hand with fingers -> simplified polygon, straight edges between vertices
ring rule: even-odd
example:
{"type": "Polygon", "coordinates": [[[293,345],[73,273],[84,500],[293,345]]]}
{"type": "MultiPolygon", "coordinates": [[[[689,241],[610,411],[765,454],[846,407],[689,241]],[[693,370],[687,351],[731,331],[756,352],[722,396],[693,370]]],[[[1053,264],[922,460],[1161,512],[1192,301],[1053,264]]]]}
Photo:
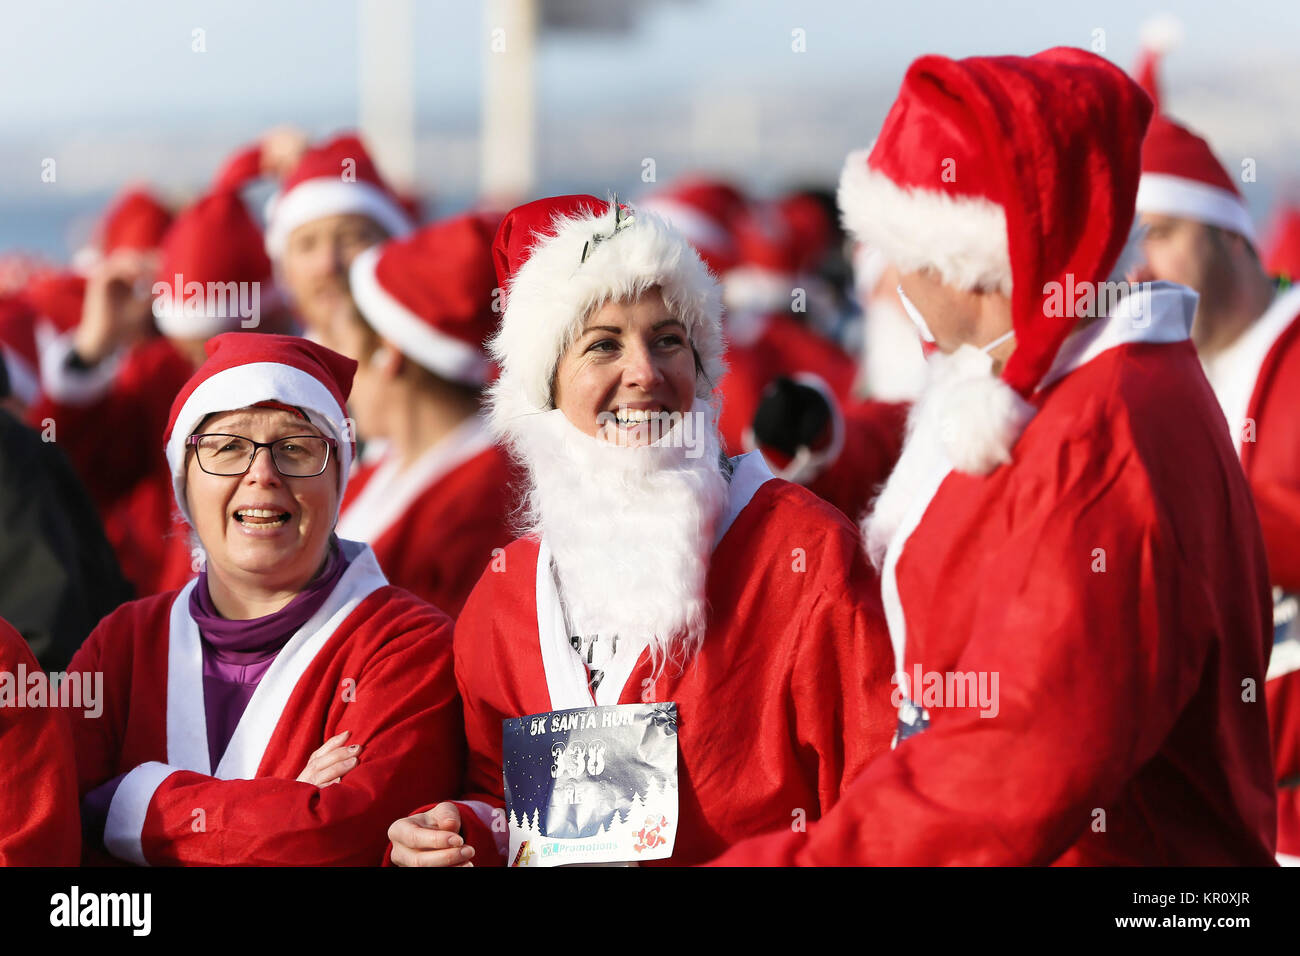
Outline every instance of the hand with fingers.
{"type": "Polygon", "coordinates": [[[300,782],[305,782],[321,788],[334,784],[340,783],[343,776],[357,765],[361,745],[347,745],[346,741],[351,731],[344,731],[328,740],[311,755],[306,766],[296,779],[300,782]]]}
{"type": "Polygon", "coordinates": [[[311,144],[305,132],[293,126],[285,125],[270,129],[262,136],[261,143],[260,161],[263,172],[271,174],[283,179],[291,173],[311,144]]]}
{"type": "Polygon", "coordinates": [[[466,845],[460,834],[461,820],[458,807],[452,802],[443,802],[428,811],[393,822],[388,833],[393,848],[391,856],[392,863],[397,866],[426,866],[431,867],[472,866],[473,847],[466,845]]]}
{"type": "Polygon", "coordinates": [[[81,319],[72,342],[78,356],[88,365],[95,365],[120,347],[129,346],[145,338],[151,329],[153,300],[151,282],[158,264],[157,254],[122,248],[96,265],[87,281],[81,319]]]}

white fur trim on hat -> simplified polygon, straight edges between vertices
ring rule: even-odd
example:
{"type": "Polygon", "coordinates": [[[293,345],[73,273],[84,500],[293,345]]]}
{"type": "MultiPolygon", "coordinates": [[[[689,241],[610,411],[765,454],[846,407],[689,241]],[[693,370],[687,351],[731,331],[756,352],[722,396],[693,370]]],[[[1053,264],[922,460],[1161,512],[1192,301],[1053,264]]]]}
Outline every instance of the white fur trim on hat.
{"type": "Polygon", "coordinates": [[[1253,223],[1247,209],[1235,195],[1223,189],[1195,180],[1169,174],[1145,173],[1140,178],[1135,205],[1137,212],[1171,216],[1193,220],[1233,231],[1256,243],[1256,236],[1253,223]]]}
{"type": "Polygon", "coordinates": [[[754,266],[741,266],[726,272],[723,278],[723,299],[728,315],[740,311],[789,312],[792,307],[794,290],[798,284],[797,278],[792,275],[754,266]]]}
{"type": "Polygon", "coordinates": [[[552,236],[538,240],[510,282],[501,326],[489,346],[502,371],[489,392],[490,423],[495,435],[511,444],[530,416],[552,409],[552,382],[559,359],[578,334],[591,310],[608,301],[630,301],[653,286],[661,288],[666,305],[682,320],[704,370],[697,382],[696,397],[709,399],[724,373],[720,288],[688,241],[659,217],[636,210],[632,221],[610,237],[614,217],[612,210],[603,216],[559,217],[551,225],[552,236]],[[584,246],[598,233],[607,237],[590,249],[585,263],[581,261],[584,246]]]}
{"type": "Polygon", "coordinates": [[[984,198],[956,197],[917,187],[903,187],[867,165],[868,149],[850,153],[842,171],[838,193],[838,202],[844,226],[858,239],[879,249],[889,262],[905,273],[927,268],[937,270],[945,283],[964,290],[997,290],[1010,295],[1012,279],[1005,212],[1002,207],[984,198]]]}
{"type": "Polygon", "coordinates": [[[267,254],[276,260],[284,253],[289,235],[298,227],[314,220],[334,215],[357,214],[367,216],[375,221],[393,238],[405,236],[413,229],[409,216],[385,191],[369,183],[361,181],[346,182],[338,178],[331,177],[305,180],[285,193],[273,196],[268,206],[265,242],[267,254]]]}
{"type": "Polygon", "coordinates": [[[406,355],[428,370],[446,379],[469,385],[482,385],[490,379],[491,365],[483,351],[442,332],[414,313],[385,290],[375,274],[382,248],[374,246],[357,255],[349,270],[350,286],[354,300],[365,319],[374,330],[391,341],[406,355]]]}
{"type": "Polygon", "coordinates": [[[275,401],[302,408],[316,427],[330,435],[338,444],[340,484],[339,501],[343,498],[352,462],[352,444],[346,424],[347,411],[340,407],[327,387],[309,373],[288,365],[271,362],[258,362],[233,367],[214,374],[197,386],[184,403],[166,445],[166,455],[171,470],[176,500],[185,520],[193,525],[185,494],[186,472],[186,441],[202,420],[210,414],[246,408],[262,402],[275,401]]]}

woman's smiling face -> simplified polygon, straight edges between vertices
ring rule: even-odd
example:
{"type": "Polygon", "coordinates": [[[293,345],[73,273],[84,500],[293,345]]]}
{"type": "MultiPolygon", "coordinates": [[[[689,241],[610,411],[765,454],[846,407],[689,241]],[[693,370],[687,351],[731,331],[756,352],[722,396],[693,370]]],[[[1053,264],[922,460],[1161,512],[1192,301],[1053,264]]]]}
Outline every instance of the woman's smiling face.
{"type": "MultiPolygon", "coordinates": [[[[332,450],[324,473],[314,477],[283,477],[274,466],[269,449],[259,449],[248,472],[241,476],[214,476],[202,470],[192,447],[188,452],[186,494],[195,529],[206,552],[208,572],[229,580],[255,576],[263,587],[294,591],[309,582],[325,560],[339,505],[339,462],[332,450]]],[[[233,434],[264,443],[295,435],[323,436],[316,427],[293,413],[275,408],[251,407],[213,415],[199,427],[199,432],[233,434]]]]}
{"type": "Polygon", "coordinates": [[[579,335],[558,361],[554,383],[554,403],[575,427],[587,434],[621,445],[645,444],[660,432],[649,425],[650,417],[687,413],[693,404],[696,387],[696,359],[685,325],[666,305],[657,287],[628,302],[608,302],[589,316],[579,335]]]}

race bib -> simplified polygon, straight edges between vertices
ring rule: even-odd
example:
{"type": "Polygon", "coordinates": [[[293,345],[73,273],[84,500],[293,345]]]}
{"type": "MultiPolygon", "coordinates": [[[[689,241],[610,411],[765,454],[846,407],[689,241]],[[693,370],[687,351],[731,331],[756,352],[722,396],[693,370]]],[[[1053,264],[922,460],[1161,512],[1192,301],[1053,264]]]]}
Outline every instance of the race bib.
{"type": "Polygon", "coordinates": [[[549,712],[503,720],[503,777],[509,829],[509,862],[511,866],[551,866],[582,863],[625,863],[671,857],[678,820],[677,711],[675,702],[598,706],[549,712]]]}

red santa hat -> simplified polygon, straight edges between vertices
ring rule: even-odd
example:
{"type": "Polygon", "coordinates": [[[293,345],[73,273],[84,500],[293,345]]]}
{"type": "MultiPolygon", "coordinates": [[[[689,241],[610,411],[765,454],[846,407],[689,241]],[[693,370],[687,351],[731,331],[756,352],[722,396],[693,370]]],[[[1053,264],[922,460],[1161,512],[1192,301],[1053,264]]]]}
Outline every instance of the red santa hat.
{"type": "Polygon", "coordinates": [[[390,237],[401,237],[410,232],[413,224],[405,206],[382,178],[360,139],[348,133],[307,151],[269,204],[267,216],[266,249],[271,256],[278,259],[284,252],[288,237],[296,228],[314,220],[334,215],[357,214],[369,217],[381,226],[390,237]]]}
{"type": "Polygon", "coordinates": [[[99,246],[105,256],[121,249],[147,251],[159,248],[173,220],[172,212],[147,190],[143,188],[131,188],[122,193],[107,210],[102,220],[99,246]]]}
{"type": "Polygon", "coordinates": [[[1072,315],[1051,317],[1044,308],[1052,284],[1072,274],[1075,284],[1105,280],[1122,251],[1132,223],[1142,138],[1151,112],[1150,100],[1124,72],[1097,55],[1075,48],[1054,48],[1030,57],[976,57],[960,60],[928,55],[913,62],[873,149],[849,155],[841,179],[838,196],[845,226],[905,273],[930,267],[947,285],[966,290],[1000,290],[1009,295],[1017,347],[1002,372],[1002,379],[1024,397],[1033,391],[1078,320],[1072,315]]]}
{"type": "Polygon", "coordinates": [[[805,247],[806,237],[795,231],[777,203],[754,203],[735,219],[733,226],[737,263],[723,275],[724,301],[729,317],[742,312],[760,312],[789,311],[791,307],[791,292],[806,256],[805,247]]]}
{"type": "Polygon", "coordinates": [[[1300,280],[1300,205],[1283,205],[1275,214],[1263,244],[1262,259],[1266,270],[1270,275],[1284,278],[1294,283],[1300,280]]]}
{"type": "Polygon", "coordinates": [[[1152,120],[1142,151],[1142,175],[1136,199],[1136,212],[1163,215],[1192,220],[1238,233],[1254,243],[1256,236],[1250,214],[1238,189],[1203,138],[1163,115],[1152,120]]]}
{"type": "Polygon", "coordinates": [[[1157,112],[1162,108],[1159,77],[1159,67],[1165,55],[1181,43],[1184,31],[1181,21],[1169,14],[1163,14],[1144,22],[1140,30],[1140,50],[1133,72],[1134,78],[1150,98],[1157,112]]]}
{"type": "Polygon", "coordinates": [[[280,300],[273,281],[271,264],[264,251],[261,232],[236,191],[222,188],[192,204],[178,216],[165,241],[152,310],[158,327],[168,337],[198,339],[242,328],[253,328],[262,311],[278,308],[280,300]],[[256,303],[258,315],[243,314],[240,306],[256,303]]]}
{"type": "Polygon", "coordinates": [[[84,276],[69,271],[42,275],[32,280],[23,291],[24,297],[36,311],[38,324],[43,322],[52,325],[60,334],[74,329],[80,324],[87,282],[84,276]]]}
{"type": "Polygon", "coordinates": [[[496,281],[492,244],[499,217],[469,214],[430,225],[403,239],[393,240],[360,253],[350,266],[350,285],[355,304],[372,328],[420,365],[444,379],[469,385],[482,385],[491,379],[492,367],[484,345],[495,329],[498,315],[494,310],[496,281]]]}
{"type": "Polygon", "coordinates": [[[208,357],[174,399],[165,436],[166,456],[171,470],[176,501],[185,519],[193,524],[185,496],[187,439],[209,415],[269,403],[300,409],[314,426],[337,442],[339,459],[339,501],[343,497],[355,449],[354,433],[347,415],[346,404],[357,362],[298,336],[233,332],[216,336],[205,345],[208,357]]]}
{"type": "Polygon", "coordinates": [[[716,282],[687,238],[658,216],[579,194],[538,200],[510,210],[496,233],[493,252],[499,286],[507,291],[501,327],[489,345],[501,371],[490,392],[491,423],[498,436],[510,441],[531,415],[552,409],[552,380],[561,355],[577,335],[591,310],[608,301],[628,301],[650,288],[659,288],[667,305],[683,323],[704,371],[697,384],[697,397],[708,399],[724,373],[720,294],[716,282]]]}
{"type": "Polygon", "coordinates": [[[722,180],[700,176],[680,179],[666,189],[643,198],[636,205],[642,213],[652,213],[665,220],[688,240],[715,276],[721,276],[737,264],[737,251],[733,227],[748,205],[747,199],[736,187],[722,180]]]}

